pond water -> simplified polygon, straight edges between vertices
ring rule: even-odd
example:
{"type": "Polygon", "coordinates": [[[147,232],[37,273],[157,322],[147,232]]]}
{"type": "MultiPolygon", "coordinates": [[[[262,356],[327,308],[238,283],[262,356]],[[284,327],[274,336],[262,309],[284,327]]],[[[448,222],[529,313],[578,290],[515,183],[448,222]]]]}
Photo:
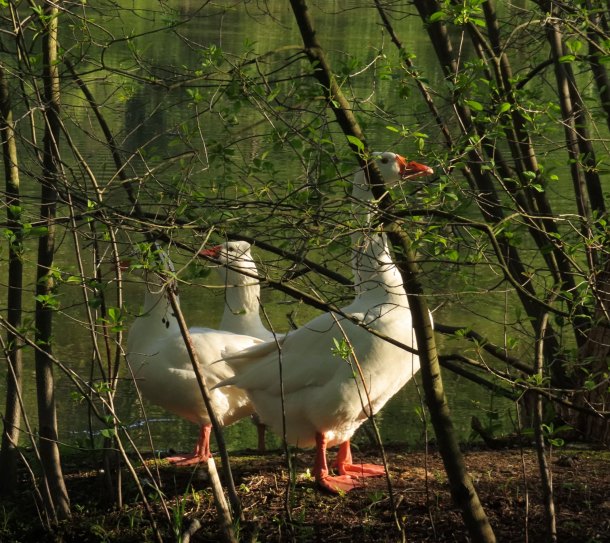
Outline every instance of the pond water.
{"type": "MultiPolygon", "coordinates": [[[[274,17],[251,6],[217,11],[215,16],[210,15],[212,7],[199,8],[188,2],[169,3],[192,17],[189,22],[148,38],[145,33],[162,23],[163,15],[153,10],[131,11],[132,3],[125,3],[126,10],[106,13],[110,34],[121,37],[127,28],[133,35],[144,34],[142,38],[125,41],[102,38],[106,43],[104,62],[115,69],[114,75],[106,79],[89,78],[90,87],[107,108],[112,127],[125,149],[139,150],[150,164],[155,164],[154,153],[171,145],[185,118],[195,115],[192,103],[183,88],[173,93],[153,85],[131,83],[126,86],[115,86],[123,71],[142,74],[134,69],[131,51],[138,48],[146,65],[149,61],[179,71],[183,65],[208,62],[216,47],[229,55],[242,51],[247,41],[256,52],[270,51],[291,44],[297,49],[301,41],[287,2],[272,1],[264,3],[274,17]]],[[[353,65],[354,74],[379,54],[395,57],[372,9],[355,9],[361,3],[355,2],[323,2],[313,8],[320,40],[329,50],[332,62],[349,67],[351,61],[345,52],[357,52],[359,59],[353,65]]],[[[136,443],[141,447],[189,449],[198,433],[194,426],[145,402],[146,417],[126,373],[121,372],[123,378],[114,403],[122,422],[129,429],[136,443]]],[[[444,372],[443,377],[455,424],[462,439],[469,438],[471,416],[476,415],[485,423],[511,430],[511,403],[450,372],[444,372]]],[[[75,287],[63,285],[62,302],[65,311],[55,323],[56,357],[85,380],[97,376],[97,370],[91,370],[92,347],[84,320],[80,296],[75,287]]],[[[421,418],[423,401],[418,375],[387,404],[377,419],[383,439],[417,445],[426,437],[421,418]]],[[[353,91],[366,109],[371,98],[391,112],[396,126],[411,124],[410,129],[426,131],[433,122],[419,113],[422,105],[400,93],[396,79],[381,77],[371,69],[370,77],[353,78],[353,91]]],[[[92,421],[87,403],[74,397],[74,385],[59,371],[57,402],[61,442],[88,446],[92,434],[99,444],[100,422],[92,421]]],[[[222,294],[214,274],[193,278],[181,290],[182,306],[189,325],[217,326],[223,310],[222,294]]],[[[429,69],[437,64],[418,17],[405,15],[397,29],[422,66],[427,66],[429,81],[440,80],[442,75],[429,69]]],[[[287,314],[296,311],[296,321],[302,323],[316,312],[284,296],[265,289],[262,299],[273,321],[280,331],[288,329],[287,314]]],[[[198,154],[199,170],[194,167],[189,172],[206,180],[214,171],[206,161],[205,141],[217,138],[222,123],[215,124],[215,118],[228,112],[215,112],[202,118],[210,123],[200,127],[198,154]]],[[[89,163],[100,178],[110,178],[114,175],[111,157],[84,132],[78,144],[89,163]]],[[[417,153],[415,139],[400,139],[395,131],[384,129],[388,119],[382,119],[368,134],[383,150],[399,143],[402,154],[417,153]]],[[[247,419],[225,430],[230,450],[256,446],[255,427],[247,419]]],[[[26,356],[26,378],[24,393],[28,417],[35,428],[35,392],[33,363],[29,352],[26,356]]],[[[480,300],[480,313],[499,323],[503,323],[505,308],[501,294],[496,299],[488,295],[480,300]]],[[[435,320],[453,324],[468,325],[473,316],[447,306],[435,313],[435,320]]],[[[135,280],[126,284],[125,299],[133,314],[143,298],[143,286],[135,280]]],[[[69,238],[61,239],[58,258],[59,265],[66,270],[75,270],[73,250],[69,238]]],[[[235,144],[241,153],[252,154],[257,139],[244,129],[245,143],[235,144]]],[[[79,97],[66,96],[66,109],[85,123],[87,112],[76,113],[79,97]]],[[[293,165],[278,152],[275,166],[277,172],[290,172],[293,165]]],[[[440,282],[430,304],[433,308],[442,302],[442,290],[451,288],[451,284],[440,282]]],[[[259,118],[243,107],[238,114],[243,126],[259,118]]],[[[456,349],[455,343],[438,336],[440,351],[456,349]]],[[[162,171],[149,178],[152,184],[158,182],[158,191],[165,191],[162,171]]],[[[32,278],[35,251],[30,251],[26,272],[32,278]]],[[[262,266],[271,256],[256,248],[255,255],[262,266]]],[[[116,182],[108,181],[110,195],[119,193],[116,182]]],[[[367,439],[366,430],[360,430],[355,441],[367,439]]],[[[127,233],[129,240],[143,241],[137,234],[127,233]]],[[[269,436],[269,446],[278,445],[277,437],[269,436]]],[[[152,198],[155,187],[145,194],[152,198]]],[[[176,254],[177,262],[185,256],[176,254]]]]}

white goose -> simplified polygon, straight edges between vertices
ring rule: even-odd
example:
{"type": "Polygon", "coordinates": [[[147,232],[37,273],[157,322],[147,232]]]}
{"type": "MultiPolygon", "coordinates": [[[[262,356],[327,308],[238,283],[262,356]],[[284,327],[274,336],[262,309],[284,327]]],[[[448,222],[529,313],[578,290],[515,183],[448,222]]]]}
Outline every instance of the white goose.
{"type": "MultiPolygon", "coordinates": [[[[367,331],[340,314],[364,323],[380,334],[416,349],[411,316],[400,274],[391,259],[385,234],[374,233],[359,240],[357,264],[358,294],[352,303],[336,314],[328,313],[319,316],[300,328],[287,334],[281,347],[281,357],[272,341],[237,353],[224,359],[235,372],[235,376],[222,382],[219,386],[234,385],[246,390],[262,420],[282,436],[285,429],[287,442],[301,447],[317,446],[313,475],[321,487],[333,492],[347,491],[362,485],[358,478],[383,475],[382,466],[352,463],[349,439],[370,414],[376,414],[419,368],[419,357],[367,331]],[[339,472],[338,476],[330,476],[326,458],[326,448],[334,445],[340,446],[335,465],[339,472]],[[352,351],[348,362],[338,355],[337,348],[346,340],[352,351]],[[284,416],[283,420],[279,374],[280,362],[283,378],[284,416]]],[[[400,155],[382,154],[378,165],[387,182],[393,184],[403,178],[430,173],[430,169],[420,165],[413,169],[400,155]]],[[[369,196],[363,193],[358,199],[362,201],[369,196]]]]}
{"type": "MultiPolygon", "coordinates": [[[[188,465],[207,460],[211,456],[209,444],[211,425],[182,335],[167,294],[167,288],[176,288],[173,280],[163,285],[158,275],[149,270],[145,273],[146,291],[143,309],[130,327],[127,339],[126,359],[134,374],[143,396],[153,403],[200,426],[200,434],[194,453],[170,457],[169,461],[178,465],[188,465]]],[[[211,389],[220,381],[230,377],[234,374],[224,362],[216,363],[224,357],[263,342],[257,338],[204,328],[190,328],[189,330],[207,386],[211,389]]],[[[211,402],[221,425],[228,425],[253,413],[253,407],[243,391],[234,387],[211,390],[211,402]]],[[[168,257],[159,251],[160,257],[168,270],[174,271],[168,257]]]]}
{"type": "MultiPolygon", "coordinates": [[[[369,267],[370,257],[367,253],[372,227],[371,220],[376,208],[376,200],[371,189],[367,172],[363,169],[359,169],[355,174],[352,184],[352,215],[356,220],[358,230],[351,235],[352,245],[352,269],[355,289],[357,297],[363,290],[367,290],[366,284],[366,278],[370,271],[369,267]]],[[[433,169],[426,165],[413,161],[409,161],[401,155],[388,151],[386,152],[373,152],[372,156],[384,178],[385,186],[390,189],[403,181],[433,174],[433,169]]],[[[352,463],[351,447],[349,440],[340,446],[334,465],[341,475],[354,475],[353,471],[345,470],[343,466],[344,462],[352,463]]],[[[376,474],[374,470],[369,470],[368,476],[384,475],[383,469],[378,469],[376,474]]],[[[414,361],[417,365],[411,376],[415,374],[419,366],[419,360],[416,356],[414,361]]],[[[393,272],[398,280],[400,274],[394,265],[393,272]]],[[[385,250],[389,256],[390,251],[384,238],[385,250]]]]}
{"type": "MultiPolygon", "coordinates": [[[[222,265],[216,268],[224,285],[225,305],[223,315],[219,326],[221,330],[255,337],[264,340],[274,340],[274,334],[265,327],[260,317],[260,282],[250,276],[259,274],[251,253],[251,245],[245,241],[229,241],[202,251],[201,254],[217,261],[222,265]],[[250,275],[242,274],[241,269],[250,275]]],[[[258,449],[261,453],[266,450],[265,435],[266,429],[259,416],[254,412],[252,419],[257,428],[258,438],[258,449]]]]}

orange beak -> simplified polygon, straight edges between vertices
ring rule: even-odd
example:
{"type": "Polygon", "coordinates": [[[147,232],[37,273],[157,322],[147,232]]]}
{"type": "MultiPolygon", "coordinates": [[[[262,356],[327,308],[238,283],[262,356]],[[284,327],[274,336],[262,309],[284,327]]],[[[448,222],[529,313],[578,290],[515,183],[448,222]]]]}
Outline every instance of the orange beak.
{"type": "Polygon", "coordinates": [[[222,248],[219,244],[209,249],[205,249],[199,252],[199,255],[211,258],[216,259],[219,257],[220,252],[222,248]]]}
{"type": "Polygon", "coordinates": [[[402,179],[412,179],[425,176],[430,175],[434,173],[433,169],[428,166],[419,163],[414,161],[408,161],[403,157],[397,154],[396,158],[399,168],[400,175],[402,179]]]}

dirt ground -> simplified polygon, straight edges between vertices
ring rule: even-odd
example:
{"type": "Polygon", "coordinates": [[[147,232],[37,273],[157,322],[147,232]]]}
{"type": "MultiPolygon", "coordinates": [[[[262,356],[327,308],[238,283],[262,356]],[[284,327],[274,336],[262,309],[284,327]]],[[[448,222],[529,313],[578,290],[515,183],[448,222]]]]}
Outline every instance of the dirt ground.
{"type": "MultiPolygon", "coordinates": [[[[365,488],[339,496],[319,492],[307,472],[314,458],[307,450],[296,457],[293,468],[296,480],[287,496],[289,473],[283,456],[277,451],[262,455],[244,453],[231,456],[232,467],[245,518],[238,526],[239,541],[281,542],[286,541],[322,542],[392,542],[401,540],[392,510],[385,479],[369,479],[365,488]]],[[[117,510],[103,504],[104,486],[99,467],[85,470],[82,463],[66,467],[69,490],[75,515],[73,520],[58,527],[53,534],[42,533],[32,510],[27,522],[22,522],[28,506],[25,494],[16,503],[3,505],[5,521],[0,527],[0,541],[52,541],[79,542],[108,541],[135,542],[154,541],[152,525],[129,475],[123,474],[123,509],[117,510]]],[[[537,460],[534,449],[474,450],[465,451],[467,467],[499,542],[544,542],[545,528],[537,460]]],[[[441,458],[436,452],[408,452],[398,446],[387,448],[395,507],[407,541],[469,542],[459,511],[453,506],[441,458]]],[[[552,454],[551,463],[559,542],[565,543],[610,542],[610,452],[569,446],[552,454]]],[[[205,469],[171,467],[165,462],[151,461],[146,464],[162,479],[164,500],[160,499],[140,466],[138,470],[164,541],[179,541],[177,536],[198,522],[201,527],[192,535],[191,542],[215,542],[220,540],[217,516],[205,469]]],[[[378,453],[372,450],[355,451],[355,460],[382,463],[378,453]]]]}

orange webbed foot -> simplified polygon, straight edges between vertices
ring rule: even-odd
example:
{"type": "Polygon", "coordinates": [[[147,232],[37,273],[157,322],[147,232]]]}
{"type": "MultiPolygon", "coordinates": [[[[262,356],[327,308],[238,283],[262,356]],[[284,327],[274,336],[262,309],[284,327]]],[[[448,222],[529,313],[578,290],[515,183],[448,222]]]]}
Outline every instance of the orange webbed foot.
{"type": "Polygon", "coordinates": [[[355,464],[346,463],[337,465],[337,469],[341,475],[345,475],[357,478],[376,477],[381,477],[385,475],[385,470],[383,466],[374,464],[355,464]]]}

